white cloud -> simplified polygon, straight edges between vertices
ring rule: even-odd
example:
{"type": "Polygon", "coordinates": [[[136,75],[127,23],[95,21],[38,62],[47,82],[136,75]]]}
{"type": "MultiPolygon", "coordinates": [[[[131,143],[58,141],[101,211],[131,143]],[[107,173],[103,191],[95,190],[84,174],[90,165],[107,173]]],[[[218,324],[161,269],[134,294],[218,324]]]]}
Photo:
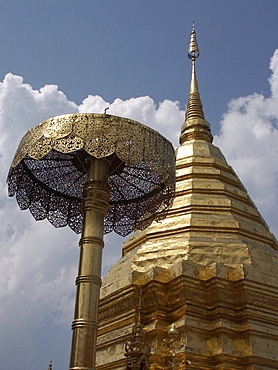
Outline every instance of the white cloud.
{"type": "MultiPolygon", "coordinates": [[[[141,97],[124,101],[116,99],[111,105],[98,96],[88,96],[79,107],[75,103],[68,101],[65,95],[54,85],[47,85],[36,91],[29,85],[23,82],[23,78],[9,73],[0,84],[0,190],[0,268],[0,322],[1,332],[6,334],[0,341],[0,350],[1,364],[7,368],[18,368],[31,370],[46,367],[50,358],[55,359],[55,366],[57,370],[64,368],[68,362],[70,335],[70,325],[73,318],[73,310],[79,249],[77,236],[68,228],[56,229],[46,221],[35,222],[29,211],[21,212],[14,199],[7,198],[6,176],[18,143],[27,130],[49,117],[74,112],[103,112],[106,107],[110,107],[109,113],[128,117],[153,126],[166,134],[172,132],[176,117],[183,120],[183,112],[179,111],[178,103],[166,101],[156,107],[152,99],[148,97],[141,97]],[[52,353],[46,352],[43,348],[51,349],[52,353]],[[55,332],[54,336],[50,337],[49,332],[55,332]],[[60,333],[67,333],[62,339],[60,333]],[[18,355],[14,357],[14,350],[18,355]]],[[[122,238],[109,235],[106,238],[103,266],[104,271],[121,256],[121,244],[122,238]]],[[[179,129],[179,124],[175,129],[179,129]]]]}
{"type": "Polygon", "coordinates": [[[105,102],[100,96],[93,96],[91,95],[85,99],[79,107],[79,112],[82,113],[86,112],[89,113],[103,113],[105,108],[109,107],[108,114],[130,118],[157,130],[169,140],[172,141],[173,145],[177,148],[180,129],[184,119],[184,111],[180,109],[179,102],[175,101],[165,100],[161,103],[157,107],[153,99],[148,96],[133,98],[124,101],[118,98],[112,103],[105,102]]]}
{"type": "Polygon", "coordinates": [[[104,110],[111,105],[109,104],[111,103],[106,102],[103,98],[97,95],[93,96],[94,95],[90,95],[85,99],[84,99],[82,103],[79,107],[79,112],[82,113],[104,113],[104,110]]]}
{"type": "Polygon", "coordinates": [[[67,100],[65,94],[58,90],[57,85],[47,85],[38,90],[33,90],[29,84],[23,83],[23,77],[8,73],[0,84],[0,130],[1,134],[0,141],[0,154],[4,160],[4,165],[2,165],[0,170],[4,176],[2,171],[6,170],[6,166],[11,160],[14,154],[15,148],[26,131],[46,119],[55,115],[78,112],[78,108],[76,104],[67,100]]]}
{"type": "Polygon", "coordinates": [[[19,141],[26,131],[38,123],[54,115],[75,112],[79,111],[77,105],[67,100],[66,96],[53,85],[48,85],[38,90],[33,90],[30,85],[23,83],[22,77],[8,74],[0,84],[0,222],[0,320],[1,332],[6,334],[1,336],[0,355],[3,361],[2,365],[8,368],[36,369],[42,360],[37,352],[37,345],[33,338],[34,333],[50,318],[60,324],[67,319],[67,326],[72,317],[74,294],[74,281],[77,269],[76,262],[78,251],[77,238],[72,231],[66,229],[61,233],[45,221],[36,223],[29,212],[20,212],[15,200],[7,198],[6,178],[9,166],[19,141]],[[14,355],[18,350],[22,357],[14,355]],[[31,356],[23,356],[26,351],[31,356]],[[35,364],[30,363],[32,357],[35,364]]]}
{"type": "MultiPolygon", "coordinates": [[[[74,112],[102,112],[109,106],[109,113],[134,119],[159,131],[177,146],[180,129],[184,119],[184,112],[177,102],[166,100],[158,105],[148,96],[129,99],[125,101],[118,99],[111,103],[106,102],[101,96],[88,96],[79,107],[74,103],[67,100],[66,96],[53,85],[47,85],[39,90],[35,90],[29,85],[24,83],[22,77],[8,74],[0,85],[0,246],[0,324],[2,335],[0,341],[0,351],[1,363],[5,368],[31,370],[47,367],[49,359],[53,358],[56,370],[63,370],[68,364],[70,337],[70,323],[72,319],[75,288],[74,284],[77,268],[78,252],[78,237],[69,228],[55,229],[47,221],[35,222],[28,211],[24,212],[19,211],[15,199],[8,199],[5,181],[8,169],[19,140],[28,129],[51,116],[74,112]]],[[[271,89],[271,96],[267,98],[260,94],[243,97],[231,101],[227,112],[222,118],[220,135],[215,138],[215,144],[221,147],[229,162],[234,168],[273,230],[278,235],[276,210],[278,205],[277,174],[278,152],[277,148],[278,92],[278,51],[276,51],[270,63],[272,74],[270,79],[271,89]]],[[[105,270],[120,257],[121,238],[107,235],[103,266],[105,270]]]]}
{"type": "Polygon", "coordinates": [[[228,110],[222,118],[220,135],[213,142],[221,148],[229,163],[234,169],[245,186],[248,190],[249,194],[270,226],[271,231],[278,235],[277,216],[276,212],[278,205],[278,135],[278,50],[276,50],[270,62],[270,67],[272,74],[269,80],[271,92],[271,97],[266,97],[261,94],[255,94],[248,96],[235,99],[229,103],[228,110]]]}

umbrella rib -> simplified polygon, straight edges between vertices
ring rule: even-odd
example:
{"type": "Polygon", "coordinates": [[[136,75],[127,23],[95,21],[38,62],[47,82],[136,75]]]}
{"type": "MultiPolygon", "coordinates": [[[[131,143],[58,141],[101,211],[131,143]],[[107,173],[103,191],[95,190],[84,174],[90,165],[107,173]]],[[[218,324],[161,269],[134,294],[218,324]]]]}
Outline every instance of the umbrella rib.
{"type": "Polygon", "coordinates": [[[51,188],[38,179],[30,170],[23,160],[22,163],[22,164],[25,170],[33,181],[39,185],[44,189],[47,191],[54,193],[56,193],[55,194],[70,200],[76,200],[80,203],[81,199],[77,197],[67,195],[56,190],[51,188]]]}
{"type": "MultiPolygon", "coordinates": [[[[72,159],[68,158],[55,158],[55,157],[53,158],[45,157],[41,159],[44,161],[55,161],[59,162],[64,161],[69,161],[72,159]]],[[[37,160],[30,157],[30,159],[35,161],[37,160]]]]}
{"type": "MultiPolygon", "coordinates": [[[[69,167],[69,169],[72,165],[70,161],[69,164],[65,166],[64,162],[63,164],[59,165],[55,163],[55,166],[51,167],[47,167],[51,169],[64,168],[69,167]]],[[[45,168],[37,167],[33,168],[31,169],[33,170],[38,171],[42,170],[40,171],[45,171],[45,168]]],[[[31,163],[33,164],[32,161],[31,163]]]]}
{"type": "MultiPolygon", "coordinates": [[[[152,191],[148,193],[143,193],[145,194],[141,196],[136,198],[130,199],[125,199],[121,201],[122,204],[137,203],[138,203],[145,200],[149,198],[151,198],[156,194],[160,192],[161,190],[165,188],[165,183],[161,184],[156,188],[152,190],[152,191]]],[[[111,201],[108,203],[112,204],[116,204],[120,201],[111,201]]]]}
{"type": "MultiPolygon", "coordinates": [[[[157,185],[157,182],[153,181],[149,179],[145,179],[143,180],[152,184],[157,185]]],[[[131,175],[136,178],[140,179],[142,178],[138,175],[134,174],[131,175]]],[[[130,174],[124,170],[121,172],[123,173],[130,174]]],[[[144,171],[149,173],[149,170],[141,169],[144,171]]],[[[138,168],[137,169],[138,171],[138,168]]]]}
{"type": "Polygon", "coordinates": [[[129,184],[133,186],[131,187],[137,188],[135,189],[139,190],[139,192],[144,194],[144,195],[148,194],[139,188],[141,187],[139,187],[132,182],[127,179],[126,179],[119,174],[118,177],[119,177],[124,181],[129,184]]]}
{"type": "Polygon", "coordinates": [[[119,186],[114,182],[113,183],[113,187],[117,188],[118,193],[121,195],[122,199],[126,199],[125,198],[121,191],[119,186]]]}
{"type": "MultiPolygon", "coordinates": [[[[84,176],[84,174],[80,174],[73,182],[75,185],[78,181],[78,180],[84,176]]],[[[72,173],[76,172],[77,171],[73,171],[69,173],[66,173],[64,176],[65,179],[66,177],[66,176],[72,173]]]]}

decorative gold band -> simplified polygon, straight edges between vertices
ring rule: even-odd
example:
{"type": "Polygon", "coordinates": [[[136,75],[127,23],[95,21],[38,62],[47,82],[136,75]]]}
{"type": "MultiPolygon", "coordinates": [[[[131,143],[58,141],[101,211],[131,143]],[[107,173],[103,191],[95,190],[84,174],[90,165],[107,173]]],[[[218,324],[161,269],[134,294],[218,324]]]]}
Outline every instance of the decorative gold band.
{"type": "Polygon", "coordinates": [[[77,285],[81,283],[90,283],[95,284],[101,286],[102,284],[102,279],[95,275],[81,275],[76,278],[76,285],[77,285]]]}
{"type": "Polygon", "coordinates": [[[104,245],[104,241],[100,238],[96,237],[81,237],[79,243],[80,246],[86,244],[91,244],[91,243],[100,245],[103,249],[104,245]]]}
{"type": "Polygon", "coordinates": [[[98,322],[95,320],[76,319],[75,319],[72,323],[72,330],[79,328],[83,328],[96,329],[98,328],[98,322]]]}

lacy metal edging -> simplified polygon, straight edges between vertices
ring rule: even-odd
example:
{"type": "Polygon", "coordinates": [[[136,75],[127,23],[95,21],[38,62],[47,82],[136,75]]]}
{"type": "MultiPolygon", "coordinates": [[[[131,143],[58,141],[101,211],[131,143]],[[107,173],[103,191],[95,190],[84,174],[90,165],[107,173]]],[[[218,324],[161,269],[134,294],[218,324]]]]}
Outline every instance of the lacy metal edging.
{"type": "Polygon", "coordinates": [[[114,231],[121,235],[126,235],[137,228],[144,229],[154,220],[162,219],[172,203],[174,194],[175,180],[175,155],[171,143],[154,130],[133,120],[104,114],[89,114],[77,113],[50,118],[27,132],[20,143],[11,166],[8,177],[9,195],[16,196],[20,209],[29,209],[36,220],[41,220],[46,218],[56,227],[70,226],[76,233],[80,233],[82,224],[81,205],[83,186],[86,180],[87,167],[90,156],[97,158],[108,158],[111,162],[109,177],[110,197],[108,214],[105,219],[104,232],[108,233],[114,231]]]}

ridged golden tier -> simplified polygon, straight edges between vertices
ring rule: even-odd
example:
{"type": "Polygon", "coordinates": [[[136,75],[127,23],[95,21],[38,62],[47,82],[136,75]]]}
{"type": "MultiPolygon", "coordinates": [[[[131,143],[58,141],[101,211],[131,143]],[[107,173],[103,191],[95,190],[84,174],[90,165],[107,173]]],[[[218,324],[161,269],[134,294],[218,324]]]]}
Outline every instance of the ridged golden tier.
{"type": "Polygon", "coordinates": [[[104,280],[101,292],[97,356],[98,370],[124,369],[124,344],[130,337],[138,313],[139,295],[142,299],[141,323],[145,326],[147,343],[152,347],[151,370],[165,369],[180,370],[192,369],[199,370],[271,370],[278,369],[278,244],[232,168],[227,163],[220,150],[211,143],[212,139],[209,123],[205,120],[196,77],[195,61],[199,54],[195,31],[193,26],[188,54],[192,62],[192,74],[186,115],[180,138],[181,145],[176,152],[176,173],[177,177],[175,201],[166,219],[151,225],[144,231],[138,231],[123,244],[123,257],[112,267],[104,280]],[[166,345],[170,343],[169,330],[174,323],[178,331],[175,351],[166,345]]]}
{"type": "Polygon", "coordinates": [[[180,260],[187,260],[205,265],[214,262],[219,262],[235,267],[240,264],[252,265],[257,258],[258,253],[264,254],[272,249],[278,249],[276,240],[248,195],[244,187],[232,169],[227,163],[220,150],[209,142],[192,140],[185,143],[177,149],[176,176],[176,195],[174,204],[167,218],[160,223],[154,223],[144,232],[137,232],[124,244],[123,249],[124,254],[139,246],[133,261],[133,269],[144,272],[152,265],[167,267],[180,260]]]}
{"type": "Polygon", "coordinates": [[[240,181],[217,148],[209,142],[192,140],[181,145],[177,151],[177,188],[174,204],[166,219],[160,223],[154,223],[143,232],[138,231],[123,244],[123,258],[112,267],[101,288],[100,325],[98,337],[98,369],[121,369],[124,363],[123,346],[129,336],[136,316],[139,291],[142,290],[143,310],[142,319],[145,325],[147,339],[153,350],[151,369],[165,369],[163,359],[167,358],[163,341],[171,324],[175,323],[179,331],[179,341],[185,345],[178,350],[177,359],[180,369],[185,368],[182,361],[191,361],[190,369],[278,369],[278,260],[277,243],[240,181]]]}

